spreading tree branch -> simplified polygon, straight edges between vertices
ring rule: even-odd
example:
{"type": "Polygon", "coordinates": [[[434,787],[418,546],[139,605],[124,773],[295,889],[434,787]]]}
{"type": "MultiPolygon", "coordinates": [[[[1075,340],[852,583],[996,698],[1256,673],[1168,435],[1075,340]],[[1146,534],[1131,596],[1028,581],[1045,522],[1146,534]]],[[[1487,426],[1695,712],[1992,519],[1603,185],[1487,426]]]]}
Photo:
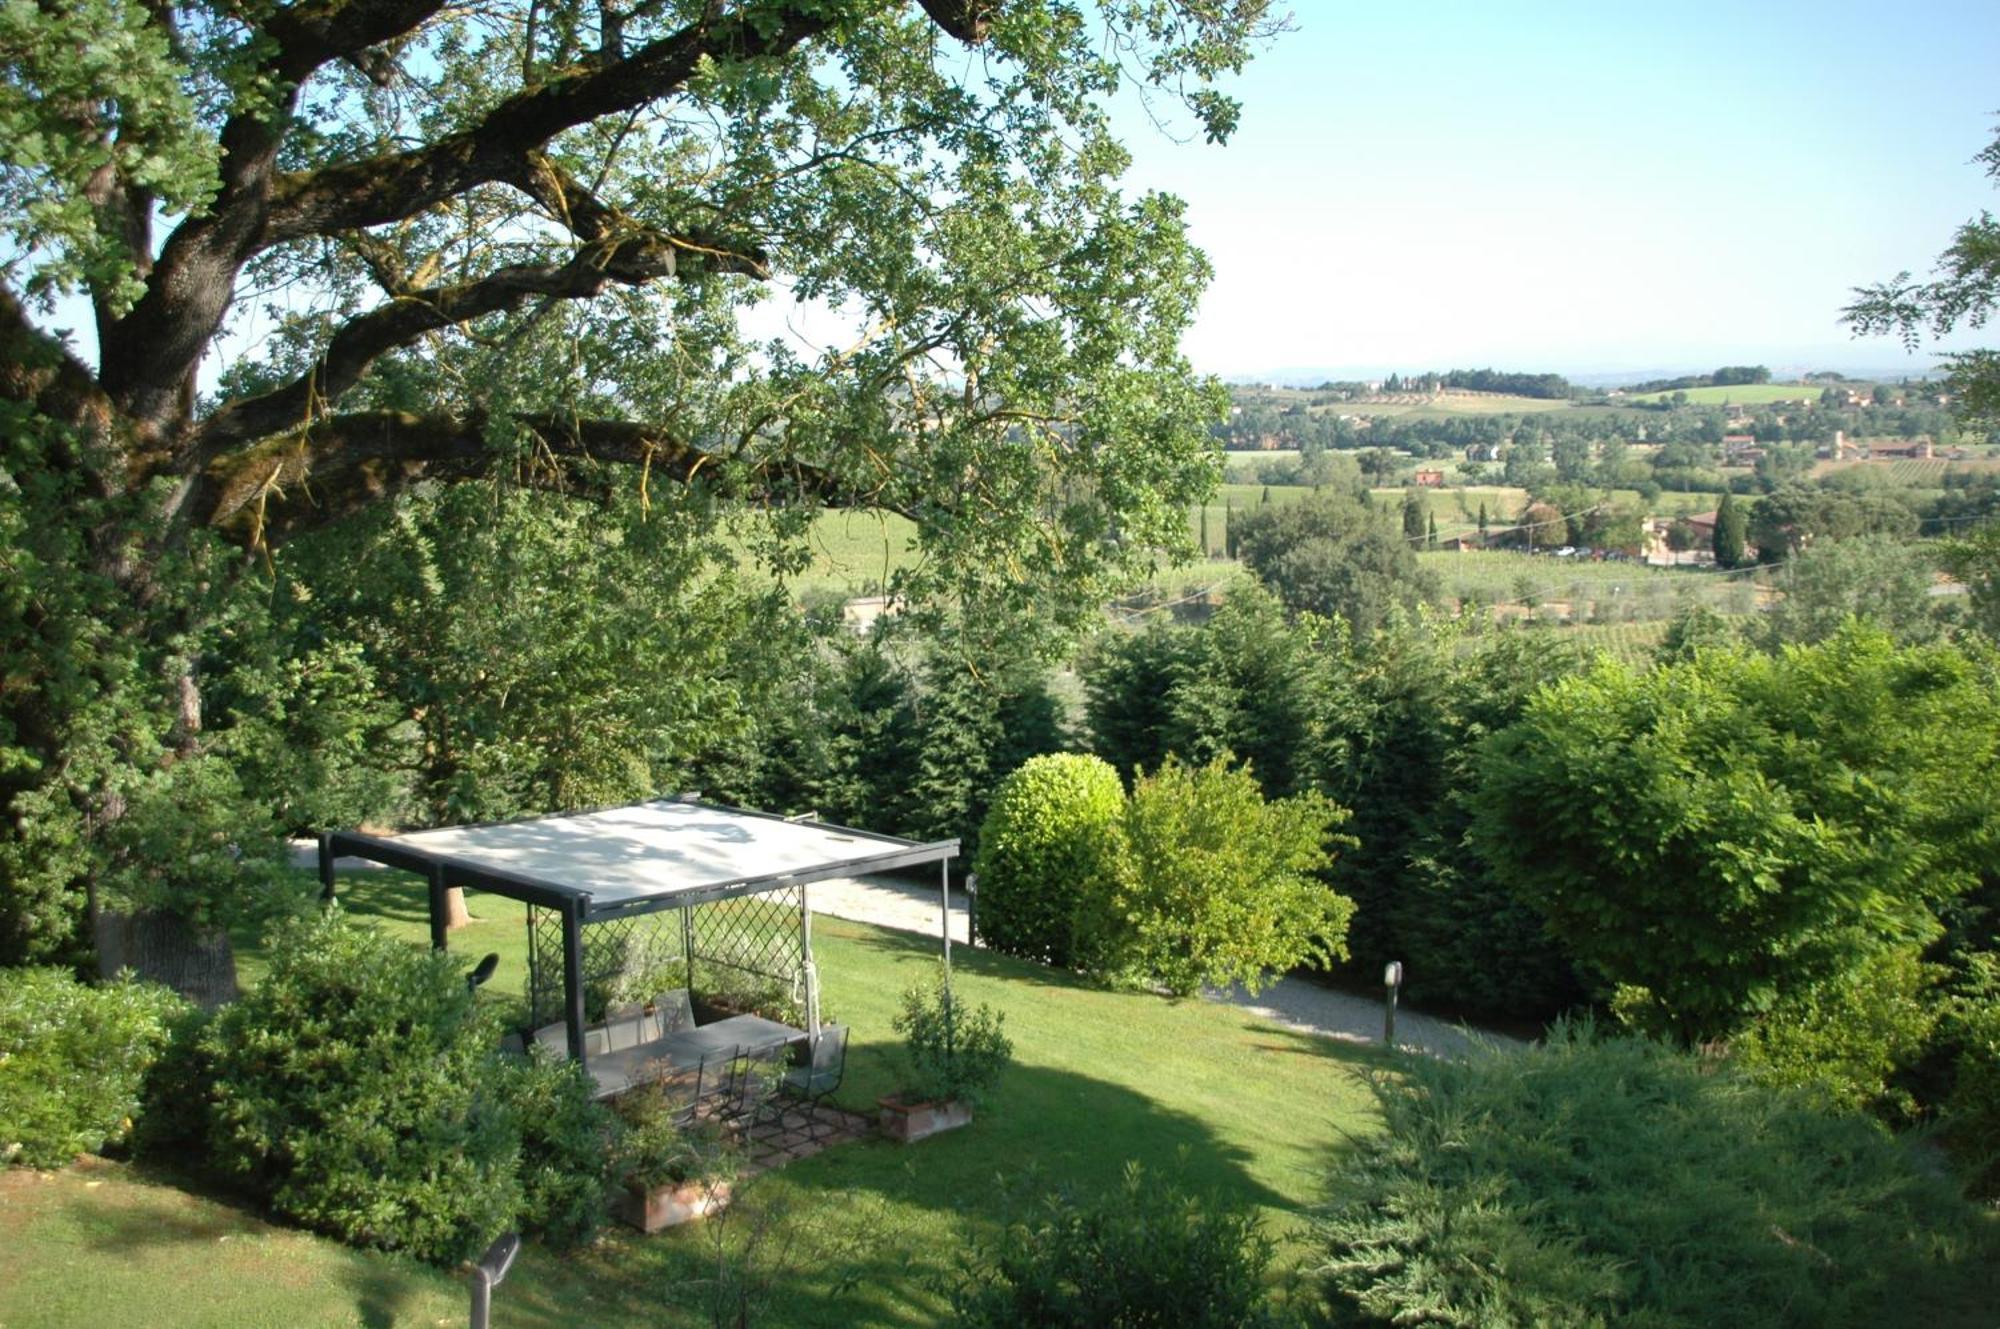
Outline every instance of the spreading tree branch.
{"type": "Polygon", "coordinates": [[[524,461],[495,449],[488,438],[490,421],[482,415],[418,415],[400,412],[363,412],[322,418],[308,427],[212,461],[201,476],[186,508],[190,520],[224,530],[253,547],[277,544],[360,511],[423,480],[465,481],[512,469],[519,481],[602,500],[609,491],[595,471],[604,464],[645,468],[651,483],[713,484],[736,501],[768,505],[815,503],[831,506],[885,507],[884,495],[851,487],[819,467],[788,461],[736,467],[660,428],[628,421],[549,416],[516,417],[535,439],[534,459],[524,461]]]}
{"type": "Polygon", "coordinates": [[[330,408],[382,354],[413,343],[428,333],[491,314],[510,311],[537,297],[553,300],[588,299],[612,284],[639,285],[676,274],[685,254],[698,254],[700,261],[738,271],[761,271],[759,261],[688,236],[624,227],[622,234],[609,223],[588,228],[599,238],[562,264],[504,266],[477,280],[449,286],[394,293],[390,301],[351,320],[334,335],[313,368],[280,388],[232,403],[201,426],[195,446],[204,466],[225,452],[269,435],[300,428],[330,408]]]}

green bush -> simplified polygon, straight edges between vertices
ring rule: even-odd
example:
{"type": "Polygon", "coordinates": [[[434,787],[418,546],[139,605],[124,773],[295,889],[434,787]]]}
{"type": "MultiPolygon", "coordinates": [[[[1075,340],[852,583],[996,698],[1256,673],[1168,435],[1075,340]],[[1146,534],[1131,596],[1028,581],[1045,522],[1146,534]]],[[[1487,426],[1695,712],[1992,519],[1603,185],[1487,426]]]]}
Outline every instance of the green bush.
{"type": "Polygon", "coordinates": [[[1254,990],[1267,975],[1303,963],[1345,957],[1344,939],[1354,905],[1314,875],[1331,864],[1332,830],[1348,813],[1317,792],[1267,803],[1248,768],[1232,768],[1223,758],[1197,769],[1170,758],[1155,775],[1138,778],[1123,819],[1125,848],[1113,913],[1117,921],[1108,945],[1108,968],[1185,997],[1208,985],[1247,984],[1254,990]]]}
{"type": "Polygon", "coordinates": [[[1965,989],[1951,1004],[1946,1023],[1946,1041],[1956,1048],[1954,1083],[1945,1105],[1945,1123],[1950,1144],[1968,1166],[1976,1192],[1989,1197],[2000,1197],[2000,955],[1971,955],[1970,976],[1965,989]]]}
{"type": "Polygon", "coordinates": [[[126,977],[100,986],[85,985],[67,971],[51,968],[0,969],[0,1162],[41,1168],[62,1167],[80,1153],[93,1152],[126,1137],[140,1111],[142,1087],[149,1069],[168,1045],[171,1027],[187,1004],[165,988],[126,977]]]}
{"type": "Polygon", "coordinates": [[[500,1065],[496,1017],[470,993],[455,956],[423,950],[346,921],[336,910],[281,925],[273,934],[269,972],[263,983],[213,1019],[202,1035],[202,1052],[212,1068],[209,1139],[214,1164],[264,1197],[281,1213],[354,1244],[400,1250],[443,1264],[474,1255],[522,1213],[521,1140],[512,1111],[496,1088],[500,1065]]]}
{"type": "Polygon", "coordinates": [[[500,1090],[521,1137],[518,1174],[523,1198],[517,1226],[557,1245],[580,1244],[593,1236],[605,1220],[605,1194],[609,1173],[609,1148],[615,1127],[608,1109],[592,1100],[595,1084],[575,1061],[544,1055],[531,1047],[530,1056],[501,1058],[500,1090]]]}
{"type": "Polygon", "coordinates": [[[984,1004],[974,1009],[959,998],[941,976],[937,982],[913,984],[902,996],[902,1009],[892,1020],[893,1029],[905,1036],[908,1077],[903,1089],[916,1101],[959,1100],[976,1106],[1012,1060],[1012,1045],[1002,1031],[1003,1017],[984,1004]]]}
{"type": "Polygon", "coordinates": [[[1009,1223],[995,1238],[974,1244],[949,1292],[956,1324],[972,1329],[1152,1329],[1247,1329],[1279,1323],[1268,1302],[1264,1277],[1273,1249],[1246,1208],[1210,1197],[1196,1197],[1146,1175],[1132,1163],[1120,1188],[1086,1201],[1064,1192],[1048,1197],[1027,1220],[1009,1223]]]}
{"type": "Polygon", "coordinates": [[[1000,782],[980,833],[980,847],[973,867],[979,878],[977,924],[982,941],[994,949],[1063,967],[1091,967],[1100,913],[1111,890],[1123,790],[1115,770],[1100,758],[1075,753],[1033,757],[1000,782]]]}
{"type": "Polygon", "coordinates": [[[1990,1225],[1904,1145],[1858,1114],[1829,1114],[1800,1095],[1760,1086],[1732,1069],[1647,1039],[1607,1039],[1559,1022],[1544,1047],[1522,1052],[1489,1051],[1459,1062],[1413,1059],[1377,1084],[1387,1122],[1334,1175],[1333,1200],[1319,1220],[1332,1321],[1341,1325],[1440,1324],[1492,1326],[1647,1325],[1650,1329],[1907,1324],[1983,1326],[2000,1294],[2000,1243],[1990,1225]]]}
{"type": "Polygon", "coordinates": [[[683,1126],[677,1118],[682,1105],[670,1098],[661,1085],[648,1085],[620,1097],[616,1106],[617,1133],[611,1168],[618,1179],[647,1189],[693,1182],[708,1184],[729,1180],[736,1163],[714,1122],[683,1126]]]}
{"type": "Polygon", "coordinates": [[[1799,1088],[1833,1108],[1870,1110],[1895,1121],[1915,1117],[1918,1106],[1908,1092],[1891,1085],[1893,1075],[1918,1061],[1938,1020],[1938,1004],[1931,996],[1939,970],[1923,964],[1915,950],[1888,951],[1798,994],[1785,996],[1731,1045],[1747,1071],[1762,1083],[1799,1088]]]}

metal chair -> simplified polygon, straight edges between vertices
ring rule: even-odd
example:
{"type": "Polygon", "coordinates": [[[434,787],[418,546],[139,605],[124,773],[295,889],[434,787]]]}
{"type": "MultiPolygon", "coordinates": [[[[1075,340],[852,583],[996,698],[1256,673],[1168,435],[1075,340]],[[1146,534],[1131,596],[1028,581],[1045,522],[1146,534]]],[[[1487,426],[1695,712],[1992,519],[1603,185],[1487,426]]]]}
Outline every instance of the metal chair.
{"type": "Polygon", "coordinates": [[[665,992],[656,997],[651,1004],[655,1037],[695,1027],[690,991],[683,988],[665,992]]]}
{"type": "Polygon", "coordinates": [[[754,1124],[782,1078],[780,1063],[786,1049],[785,1044],[773,1044],[763,1047],[734,1049],[730,1066],[730,1080],[720,1112],[725,1119],[733,1122],[748,1118],[754,1124]]]}
{"type": "Polygon", "coordinates": [[[826,1098],[838,1090],[844,1078],[845,1055],[849,1031],[845,1025],[829,1025],[822,1028],[805,1065],[794,1067],[785,1074],[778,1087],[786,1096],[801,1099],[805,1102],[808,1137],[816,1142],[820,1139],[820,1107],[826,1098]]]}

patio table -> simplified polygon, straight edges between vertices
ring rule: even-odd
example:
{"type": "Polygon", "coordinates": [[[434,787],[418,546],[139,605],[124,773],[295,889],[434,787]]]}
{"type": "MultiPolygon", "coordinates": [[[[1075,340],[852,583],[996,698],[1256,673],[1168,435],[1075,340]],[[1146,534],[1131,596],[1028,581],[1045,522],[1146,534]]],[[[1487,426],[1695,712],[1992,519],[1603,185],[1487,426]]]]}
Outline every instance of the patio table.
{"type": "Polygon", "coordinates": [[[612,1096],[638,1082],[643,1069],[660,1062],[675,1070],[694,1070],[704,1058],[735,1052],[751,1053],[789,1044],[807,1038],[806,1031],[755,1015],[739,1015],[671,1033],[629,1048],[591,1054],[587,1066],[598,1086],[596,1097],[612,1096]]]}

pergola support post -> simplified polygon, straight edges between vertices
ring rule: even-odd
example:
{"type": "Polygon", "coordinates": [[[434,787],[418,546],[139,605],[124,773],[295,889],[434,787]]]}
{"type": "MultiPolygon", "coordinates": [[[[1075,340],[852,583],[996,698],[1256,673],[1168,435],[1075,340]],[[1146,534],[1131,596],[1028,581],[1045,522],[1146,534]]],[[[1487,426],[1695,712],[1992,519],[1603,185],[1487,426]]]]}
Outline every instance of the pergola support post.
{"type": "Polygon", "coordinates": [[[945,980],[949,985],[951,967],[950,902],[950,860],[946,859],[940,862],[941,878],[942,958],[945,980]]]}
{"type": "Polygon", "coordinates": [[[318,835],[318,875],[321,887],[321,898],[323,903],[331,903],[336,897],[334,861],[335,857],[331,844],[331,835],[323,832],[318,835]]]}
{"type": "Polygon", "coordinates": [[[808,893],[810,884],[801,882],[799,886],[801,957],[804,1006],[809,1045],[816,1046],[820,1031],[820,1005],[816,965],[812,952],[811,915],[808,893]]]}
{"type": "Polygon", "coordinates": [[[570,1056],[587,1069],[585,1041],[585,1023],[580,905],[576,900],[563,901],[560,911],[562,924],[565,1012],[567,1039],[570,1056]]]}
{"type": "Polygon", "coordinates": [[[686,971],[685,980],[691,993],[694,988],[694,952],[692,941],[691,910],[689,906],[684,905],[679,908],[679,913],[684,962],[686,971]]]}
{"type": "Polygon", "coordinates": [[[428,874],[428,905],[431,947],[440,951],[447,949],[448,922],[448,892],[443,865],[433,865],[428,874]]]}

